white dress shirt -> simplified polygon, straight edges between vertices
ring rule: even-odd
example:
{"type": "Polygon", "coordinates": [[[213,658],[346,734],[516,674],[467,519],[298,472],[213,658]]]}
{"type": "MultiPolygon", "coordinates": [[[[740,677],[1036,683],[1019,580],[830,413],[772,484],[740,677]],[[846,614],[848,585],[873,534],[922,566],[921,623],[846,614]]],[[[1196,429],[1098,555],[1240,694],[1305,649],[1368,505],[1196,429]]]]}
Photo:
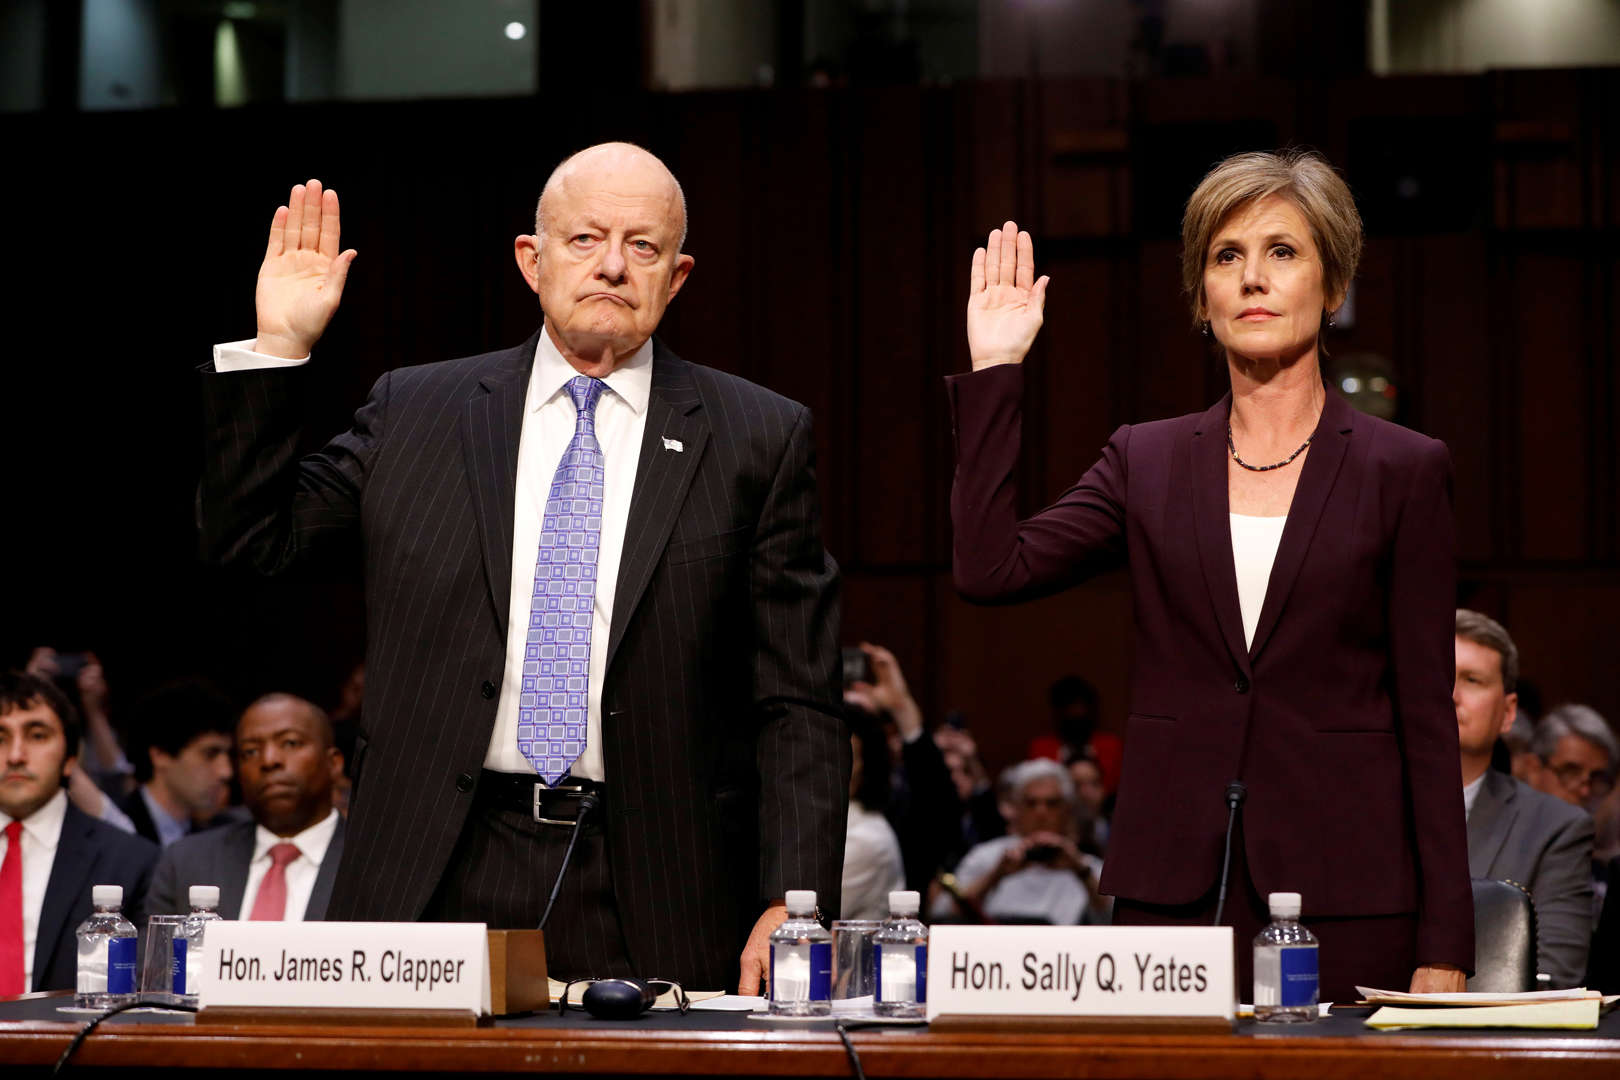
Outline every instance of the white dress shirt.
{"type": "Polygon", "coordinates": [[[1465,808],[1465,818],[1470,817],[1478,796],[1486,778],[1489,768],[1483,772],[1475,780],[1463,786],[1465,808]]]}
{"type": "Polygon", "coordinates": [[[854,920],[883,920],[889,915],[889,892],[905,888],[903,861],[897,836],[884,814],[866,808],[857,800],[851,798],[848,809],[845,856],[842,874],[840,912],[842,918],[854,920]]]}
{"type": "Polygon", "coordinates": [[[183,819],[174,817],[150,793],[147,786],[143,784],[139,789],[139,794],[145,805],[157,833],[160,846],[166,848],[185,836],[191,831],[191,821],[187,818],[183,819]]]}
{"type": "Polygon", "coordinates": [[[1273,565],[1287,518],[1283,516],[1267,517],[1229,514],[1237,586],[1246,645],[1251,647],[1266,594],[1273,565]]]}
{"type": "MultiPolygon", "coordinates": [[[[44,805],[23,821],[20,840],[22,863],[22,903],[24,987],[32,987],[34,961],[44,897],[54,861],[66,813],[67,797],[65,791],[58,790],[44,805]]],[[[0,811],[0,861],[8,852],[10,842],[3,831],[15,819],[0,811]]]]}
{"type": "Polygon", "coordinates": [[[299,849],[300,855],[285,866],[286,898],[283,921],[303,922],[320,866],[336,830],[339,814],[334,808],[324,819],[291,838],[280,837],[261,825],[256,828],[255,843],[239,918],[245,920],[250,917],[261,885],[272,864],[270,849],[278,843],[291,843],[299,849]]]}
{"type": "MultiPolygon", "coordinates": [[[[556,469],[575,431],[577,412],[564,386],[579,374],[561,355],[547,332],[541,332],[527,390],[516,477],[512,574],[505,664],[495,724],[483,767],[496,772],[533,774],[533,767],[517,748],[517,724],[523,657],[543,511],[556,469]]],[[[651,339],[603,379],[608,391],[602,394],[595,409],[595,433],[604,457],[606,483],[590,649],[586,749],[570,771],[574,777],[601,781],[605,778],[601,748],[601,704],[614,597],[651,389],[653,348],[651,339]]],[[[214,346],[216,372],[299,366],[309,360],[276,358],[253,352],[254,339],[214,346]]]]}

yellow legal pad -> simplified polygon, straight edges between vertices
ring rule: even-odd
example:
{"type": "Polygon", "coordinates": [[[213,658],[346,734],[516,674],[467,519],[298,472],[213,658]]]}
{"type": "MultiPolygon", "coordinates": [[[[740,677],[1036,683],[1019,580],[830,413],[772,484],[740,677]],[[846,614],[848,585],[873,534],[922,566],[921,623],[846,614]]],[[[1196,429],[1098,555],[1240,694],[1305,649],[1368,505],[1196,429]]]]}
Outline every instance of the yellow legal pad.
{"type": "Polygon", "coordinates": [[[1381,1007],[1364,1021],[1368,1027],[1383,1030],[1395,1030],[1415,1028],[1520,1028],[1588,1030],[1597,1028],[1602,1002],[1596,995],[1582,999],[1484,1007],[1381,1007]]]}

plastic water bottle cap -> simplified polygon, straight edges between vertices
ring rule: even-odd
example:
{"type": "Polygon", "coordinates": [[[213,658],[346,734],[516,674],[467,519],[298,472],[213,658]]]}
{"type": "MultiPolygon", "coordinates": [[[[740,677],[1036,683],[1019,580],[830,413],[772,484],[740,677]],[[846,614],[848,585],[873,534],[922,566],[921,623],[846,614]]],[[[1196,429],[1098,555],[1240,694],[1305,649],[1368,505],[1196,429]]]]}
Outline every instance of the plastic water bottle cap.
{"type": "Polygon", "coordinates": [[[121,906],[123,895],[123,888],[119,885],[95,885],[92,892],[93,906],[104,908],[121,906]]]}
{"type": "Polygon", "coordinates": [[[1299,892],[1273,892],[1268,895],[1268,904],[1272,918],[1282,918],[1297,919],[1302,909],[1302,898],[1299,892]]]}
{"type": "Polygon", "coordinates": [[[920,896],[917,891],[907,890],[896,890],[889,893],[888,899],[891,913],[896,915],[915,914],[920,910],[920,896]]]}
{"type": "Polygon", "coordinates": [[[210,885],[192,885],[189,890],[189,899],[191,907],[217,908],[220,900],[220,890],[218,886],[210,885]]]}
{"type": "Polygon", "coordinates": [[[790,913],[807,912],[814,912],[816,908],[816,892],[812,890],[788,890],[785,895],[786,906],[790,913]]]}

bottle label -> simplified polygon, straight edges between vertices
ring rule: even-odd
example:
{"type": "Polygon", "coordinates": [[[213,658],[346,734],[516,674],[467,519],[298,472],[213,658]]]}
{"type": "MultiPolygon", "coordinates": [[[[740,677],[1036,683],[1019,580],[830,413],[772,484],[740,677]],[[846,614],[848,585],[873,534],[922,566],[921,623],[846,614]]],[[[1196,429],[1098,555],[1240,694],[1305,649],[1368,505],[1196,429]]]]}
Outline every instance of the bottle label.
{"type": "Polygon", "coordinates": [[[1279,1004],[1284,1007],[1301,1007],[1317,1005],[1318,999],[1318,950],[1316,946],[1301,947],[1284,947],[1279,950],[1280,971],[1279,994],[1279,1004]]]}
{"type": "Polygon", "coordinates": [[[107,994],[133,994],[135,990],[137,940],[135,936],[111,938],[107,943],[108,955],[108,971],[107,994]]]}
{"type": "Polygon", "coordinates": [[[829,941],[806,945],[773,945],[771,949],[771,999],[775,1001],[802,1001],[821,1002],[830,1001],[831,991],[832,946],[829,941]]]}
{"type": "Polygon", "coordinates": [[[176,994],[186,994],[191,992],[187,984],[187,939],[182,936],[177,936],[172,940],[173,950],[173,958],[171,968],[171,982],[172,992],[176,994]]]}
{"type": "Polygon", "coordinates": [[[875,991],[875,1002],[905,1003],[914,1002],[921,1004],[926,1002],[927,945],[875,945],[877,977],[875,991]]]}

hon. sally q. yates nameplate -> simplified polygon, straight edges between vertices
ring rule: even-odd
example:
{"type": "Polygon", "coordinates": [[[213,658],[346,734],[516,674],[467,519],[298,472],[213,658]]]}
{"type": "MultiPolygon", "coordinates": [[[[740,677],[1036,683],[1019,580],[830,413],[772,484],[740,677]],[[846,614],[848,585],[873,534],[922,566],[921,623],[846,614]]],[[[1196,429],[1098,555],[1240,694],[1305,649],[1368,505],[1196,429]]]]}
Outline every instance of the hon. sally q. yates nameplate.
{"type": "Polygon", "coordinates": [[[477,1014],[490,1011],[486,927],[480,923],[424,923],[219,921],[208,925],[201,954],[195,962],[200,974],[201,1008],[307,1008],[468,1011],[477,1014]]]}
{"type": "Polygon", "coordinates": [[[1228,927],[1200,928],[1176,927],[935,926],[928,946],[927,1019],[945,1016],[1181,1017],[1231,1019],[1234,1014],[1233,931],[1228,927]]]}

